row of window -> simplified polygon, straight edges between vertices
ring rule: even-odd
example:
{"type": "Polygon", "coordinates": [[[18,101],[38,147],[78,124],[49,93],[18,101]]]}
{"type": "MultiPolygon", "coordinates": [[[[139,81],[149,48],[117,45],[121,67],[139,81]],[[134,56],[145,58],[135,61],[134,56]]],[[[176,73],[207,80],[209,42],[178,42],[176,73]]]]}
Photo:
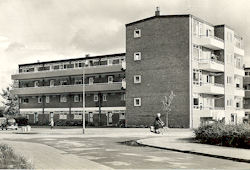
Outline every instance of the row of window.
{"type": "MultiPolygon", "coordinates": [[[[88,84],[94,84],[94,77],[89,77],[88,80],[88,84]]],[[[108,83],[113,83],[114,79],[114,77],[112,76],[108,76],[108,83]]],[[[61,80],[60,83],[60,85],[68,85],[68,81],[66,80],[61,80]]],[[[82,79],[77,79],[76,81],[75,79],[75,84],[82,84],[82,79]]],[[[50,86],[55,86],[55,80],[50,80],[50,86]]],[[[39,81],[34,81],[34,87],[39,87],[39,81]]]]}
{"type": "MultiPolygon", "coordinates": [[[[199,103],[199,98],[195,97],[197,98],[193,98],[193,105],[195,109],[199,109],[203,107],[202,106],[201,104],[203,103],[199,103]]],[[[233,105],[233,99],[227,99],[226,104],[228,107],[232,107],[233,105]]],[[[205,99],[207,100],[206,103],[208,106],[213,107],[212,104],[213,106],[212,102],[213,104],[212,98],[207,98],[209,99],[205,99]]],[[[241,103],[243,102],[239,101],[236,101],[235,106],[237,108],[241,108],[241,103]]]]}
{"type": "MultiPolygon", "coordinates": [[[[135,52],[134,55],[134,61],[140,61],[141,59],[141,52],[135,52]]],[[[141,75],[134,75],[134,83],[136,84],[141,83],[141,75]]],[[[141,30],[139,29],[135,29],[134,32],[134,38],[138,38],[141,37],[141,30]]],[[[139,107],[137,106],[141,106],[141,98],[134,98],[134,106],[139,107]]]]}
{"type": "MultiPolygon", "coordinates": [[[[79,94],[75,95],[74,96],[74,102],[81,102],[82,100],[82,96],[79,94]]],[[[67,102],[67,96],[65,95],[61,95],[60,98],[60,103],[64,103],[67,102]]],[[[29,98],[23,98],[23,101],[20,97],[20,103],[23,102],[25,104],[29,103],[29,98]]],[[[93,97],[93,101],[99,101],[99,98],[97,94],[96,93],[93,97]]],[[[105,101],[107,101],[107,94],[103,94],[102,96],[102,100],[105,101]]],[[[46,96],[45,98],[45,102],[48,103],[50,103],[50,96],[46,96]]],[[[125,94],[122,94],[121,96],[121,100],[124,101],[126,100],[126,98],[125,94]]],[[[38,96],[38,103],[42,103],[42,97],[40,96],[38,96]]]]}
{"type": "Polygon", "coordinates": [[[109,59],[98,61],[100,60],[88,60],[88,62],[84,63],[83,61],[73,62],[72,64],[66,63],[57,64],[41,67],[34,67],[20,68],[19,72],[30,72],[45,71],[54,70],[65,69],[80,68],[84,66],[91,66],[108,65],[113,65],[122,63],[125,59],[126,58],[119,58],[115,59],[109,59]]]}

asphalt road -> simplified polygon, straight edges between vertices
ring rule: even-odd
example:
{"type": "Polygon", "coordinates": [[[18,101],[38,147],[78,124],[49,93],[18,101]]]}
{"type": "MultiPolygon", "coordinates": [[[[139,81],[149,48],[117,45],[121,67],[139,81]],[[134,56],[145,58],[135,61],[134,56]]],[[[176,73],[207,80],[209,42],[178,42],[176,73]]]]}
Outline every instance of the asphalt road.
{"type": "Polygon", "coordinates": [[[249,169],[250,164],[231,161],[232,160],[227,160],[196,155],[177,152],[158,149],[152,148],[150,147],[132,146],[125,145],[120,142],[131,140],[140,139],[136,137],[120,137],[122,136],[116,137],[112,136],[106,137],[77,137],[65,137],[52,134],[48,137],[36,135],[35,138],[30,137],[20,138],[16,137],[10,140],[38,143],[44,144],[66,152],[66,153],[73,154],[86,159],[111,167],[117,169],[178,169],[182,168],[191,169],[249,169]]]}

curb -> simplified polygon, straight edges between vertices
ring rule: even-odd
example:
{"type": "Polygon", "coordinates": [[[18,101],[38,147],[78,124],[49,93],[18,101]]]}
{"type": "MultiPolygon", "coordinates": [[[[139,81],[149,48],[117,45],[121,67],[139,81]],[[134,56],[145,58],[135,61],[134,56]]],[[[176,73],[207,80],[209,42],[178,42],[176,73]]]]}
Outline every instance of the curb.
{"type": "Polygon", "coordinates": [[[159,146],[155,146],[144,144],[140,142],[136,141],[137,144],[138,142],[138,145],[149,147],[152,147],[153,148],[166,150],[178,152],[185,153],[193,154],[198,155],[210,157],[223,159],[235,161],[240,162],[250,163],[250,160],[249,159],[245,159],[230,157],[217,155],[205,153],[190,151],[186,150],[182,150],[170,148],[161,147],[159,146]]]}

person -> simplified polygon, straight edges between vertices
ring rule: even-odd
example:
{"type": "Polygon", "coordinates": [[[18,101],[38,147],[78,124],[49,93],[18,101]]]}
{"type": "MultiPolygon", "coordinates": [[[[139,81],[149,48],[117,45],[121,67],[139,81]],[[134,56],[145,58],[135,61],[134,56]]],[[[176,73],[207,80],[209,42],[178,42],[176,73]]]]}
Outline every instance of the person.
{"type": "Polygon", "coordinates": [[[51,129],[53,129],[54,125],[54,121],[52,119],[50,123],[51,129]]]}
{"type": "Polygon", "coordinates": [[[159,113],[157,113],[154,123],[154,127],[155,133],[159,134],[161,132],[158,130],[164,126],[164,122],[162,121],[160,117],[162,115],[159,113]]]}

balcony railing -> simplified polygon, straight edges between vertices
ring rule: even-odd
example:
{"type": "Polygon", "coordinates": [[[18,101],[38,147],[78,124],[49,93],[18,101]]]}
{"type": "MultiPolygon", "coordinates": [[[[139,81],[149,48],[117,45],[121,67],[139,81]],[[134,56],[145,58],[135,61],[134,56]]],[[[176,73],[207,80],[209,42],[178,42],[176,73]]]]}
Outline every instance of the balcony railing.
{"type": "Polygon", "coordinates": [[[225,107],[212,107],[214,106],[209,107],[205,106],[201,106],[193,105],[194,110],[195,109],[202,110],[225,110],[225,107]]]}
{"type": "Polygon", "coordinates": [[[215,36],[209,35],[201,35],[200,38],[200,40],[198,40],[199,45],[201,45],[207,48],[215,50],[224,49],[224,41],[222,39],[215,36]]]}
{"type": "Polygon", "coordinates": [[[200,59],[199,62],[202,63],[215,63],[224,65],[224,62],[220,61],[216,59],[200,59]]]}
{"type": "Polygon", "coordinates": [[[13,74],[12,77],[13,80],[20,80],[33,79],[42,78],[57,77],[70,76],[79,75],[83,74],[83,68],[84,70],[86,75],[92,74],[111,73],[120,72],[126,69],[126,63],[124,64],[105,65],[86,67],[75,68],[56,70],[45,71],[33,72],[29,72],[17,74],[13,74]]]}
{"type": "MultiPolygon", "coordinates": [[[[50,94],[65,93],[69,93],[82,92],[83,90],[83,85],[81,84],[78,84],[74,85],[69,85],[51,86],[34,87],[22,88],[14,88],[12,91],[13,94],[20,95],[27,95],[46,94],[50,94]]],[[[94,91],[116,91],[123,90],[127,87],[124,88],[122,82],[115,82],[111,83],[99,83],[89,84],[85,84],[85,91],[89,92],[94,91]]]]}
{"type": "Polygon", "coordinates": [[[220,38],[213,35],[201,35],[201,37],[208,37],[219,41],[224,42],[223,39],[220,38]]]}
{"type": "Polygon", "coordinates": [[[126,69],[126,63],[124,60],[123,62],[115,64],[110,65],[106,64],[108,65],[96,65],[90,66],[90,65],[83,67],[66,68],[57,69],[43,70],[38,70],[40,71],[36,70],[35,72],[35,70],[27,72],[19,72],[19,70],[16,71],[15,74],[27,74],[34,73],[43,72],[43,73],[55,71],[73,70],[82,70],[84,68],[98,68],[107,67],[111,67],[117,65],[121,65],[124,70],[126,69]]]}

